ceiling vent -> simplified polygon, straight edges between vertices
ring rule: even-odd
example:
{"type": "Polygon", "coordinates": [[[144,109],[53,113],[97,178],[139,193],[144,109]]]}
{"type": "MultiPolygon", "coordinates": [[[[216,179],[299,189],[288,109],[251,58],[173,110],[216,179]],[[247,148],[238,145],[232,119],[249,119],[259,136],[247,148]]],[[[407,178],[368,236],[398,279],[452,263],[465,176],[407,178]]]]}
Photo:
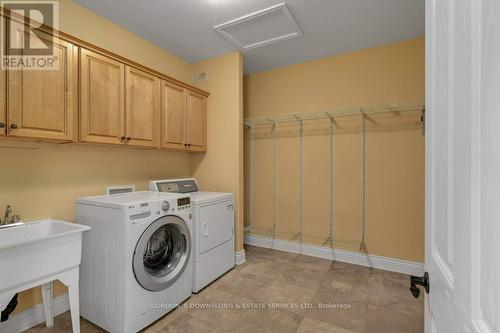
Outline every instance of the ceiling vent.
{"type": "Polygon", "coordinates": [[[285,40],[301,36],[302,32],[288,9],[285,3],[279,4],[227,22],[213,27],[239,49],[243,51],[279,42],[285,40]]]}

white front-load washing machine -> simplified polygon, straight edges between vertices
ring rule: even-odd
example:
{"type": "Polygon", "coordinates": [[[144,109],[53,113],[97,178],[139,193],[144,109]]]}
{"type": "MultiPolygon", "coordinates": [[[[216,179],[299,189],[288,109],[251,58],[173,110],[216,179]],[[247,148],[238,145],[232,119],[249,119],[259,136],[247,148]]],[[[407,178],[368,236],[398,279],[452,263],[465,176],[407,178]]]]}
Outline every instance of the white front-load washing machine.
{"type": "Polygon", "coordinates": [[[195,294],[235,266],[234,241],[234,197],[233,193],[199,191],[198,182],[193,178],[186,179],[175,179],[150,181],[148,188],[152,191],[175,193],[190,194],[193,213],[193,291],[195,294]]]}
{"type": "Polygon", "coordinates": [[[85,234],[83,239],[82,260],[80,268],[80,292],[81,316],[110,332],[137,332],[161,317],[191,296],[192,282],[192,239],[191,204],[189,194],[175,194],[152,192],[134,192],[130,193],[83,198],[77,199],[76,210],[77,223],[91,226],[91,231],[85,234]]]}

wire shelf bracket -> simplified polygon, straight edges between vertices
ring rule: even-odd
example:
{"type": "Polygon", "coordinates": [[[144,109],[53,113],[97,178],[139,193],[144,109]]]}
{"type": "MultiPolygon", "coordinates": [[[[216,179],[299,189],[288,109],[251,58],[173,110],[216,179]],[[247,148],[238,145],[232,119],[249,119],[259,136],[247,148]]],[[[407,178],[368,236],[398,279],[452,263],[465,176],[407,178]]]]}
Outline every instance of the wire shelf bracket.
{"type": "Polygon", "coordinates": [[[272,220],[273,224],[272,229],[272,248],[274,248],[275,238],[276,240],[277,226],[277,215],[278,181],[278,176],[277,171],[278,173],[277,156],[277,127],[274,123],[272,128],[273,134],[273,148],[272,152],[273,158],[273,185],[272,183],[273,191],[273,201],[272,220]]]}
{"type": "Polygon", "coordinates": [[[291,240],[299,239],[300,246],[302,246],[303,238],[303,230],[304,208],[304,121],[300,115],[294,115],[295,120],[299,122],[299,151],[298,155],[299,165],[299,185],[298,208],[298,223],[299,231],[293,236],[291,240]]]}
{"type": "Polygon", "coordinates": [[[366,116],[363,110],[361,108],[360,112],[361,116],[360,117],[360,230],[361,234],[360,247],[359,251],[364,253],[366,246],[365,242],[366,234],[366,116]]]}
{"type": "Polygon", "coordinates": [[[328,244],[331,249],[334,245],[334,237],[333,233],[334,221],[334,159],[333,161],[334,153],[334,144],[333,140],[334,122],[334,118],[332,114],[327,112],[330,121],[329,124],[329,132],[328,153],[329,161],[328,176],[329,180],[328,182],[329,190],[328,188],[329,200],[328,223],[329,230],[327,239],[323,242],[322,246],[324,247],[328,244]]]}
{"type": "Polygon", "coordinates": [[[249,167],[247,172],[248,196],[248,203],[247,218],[246,229],[247,227],[250,231],[253,220],[253,166],[254,168],[253,161],[254,150],[253,143],[253,127],[249,124],[244,124],[248,129],[247,137],[248,141],[248,151],[247,162],[249,167]]]}

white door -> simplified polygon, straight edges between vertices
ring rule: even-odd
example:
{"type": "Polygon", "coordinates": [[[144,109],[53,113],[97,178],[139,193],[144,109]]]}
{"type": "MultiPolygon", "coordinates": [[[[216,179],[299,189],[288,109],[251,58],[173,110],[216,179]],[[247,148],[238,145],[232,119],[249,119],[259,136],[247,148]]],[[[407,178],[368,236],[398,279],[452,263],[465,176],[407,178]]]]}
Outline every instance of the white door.
{"type": "Polygon", "coordinates": [[[426,333],[500,332],[500,0],[426,0],[426,239],[426,268],[430,277],[430,292],[426,297],[426,333]]]}

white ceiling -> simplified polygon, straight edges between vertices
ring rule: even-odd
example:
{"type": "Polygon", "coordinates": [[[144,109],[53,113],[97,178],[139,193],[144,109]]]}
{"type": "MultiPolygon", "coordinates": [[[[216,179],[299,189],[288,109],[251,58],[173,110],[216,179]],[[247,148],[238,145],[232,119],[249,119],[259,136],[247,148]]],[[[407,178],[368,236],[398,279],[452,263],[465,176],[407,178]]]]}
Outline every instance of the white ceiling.
{"type": "MultiPolygon", "coordinates": [[[[425,0],[285,0],[288,8],[303,32],[303,36],[249,50],[244,52],[245,72],[252,73],[319,58],[413,38],[424,35],[425,0]]],[[[276,4],[284,1],[275,0],[99,0],[75,0],[80,4],[186,60],[191,63],[218,56],[238,49],[212,27],[276,4]]]]}

